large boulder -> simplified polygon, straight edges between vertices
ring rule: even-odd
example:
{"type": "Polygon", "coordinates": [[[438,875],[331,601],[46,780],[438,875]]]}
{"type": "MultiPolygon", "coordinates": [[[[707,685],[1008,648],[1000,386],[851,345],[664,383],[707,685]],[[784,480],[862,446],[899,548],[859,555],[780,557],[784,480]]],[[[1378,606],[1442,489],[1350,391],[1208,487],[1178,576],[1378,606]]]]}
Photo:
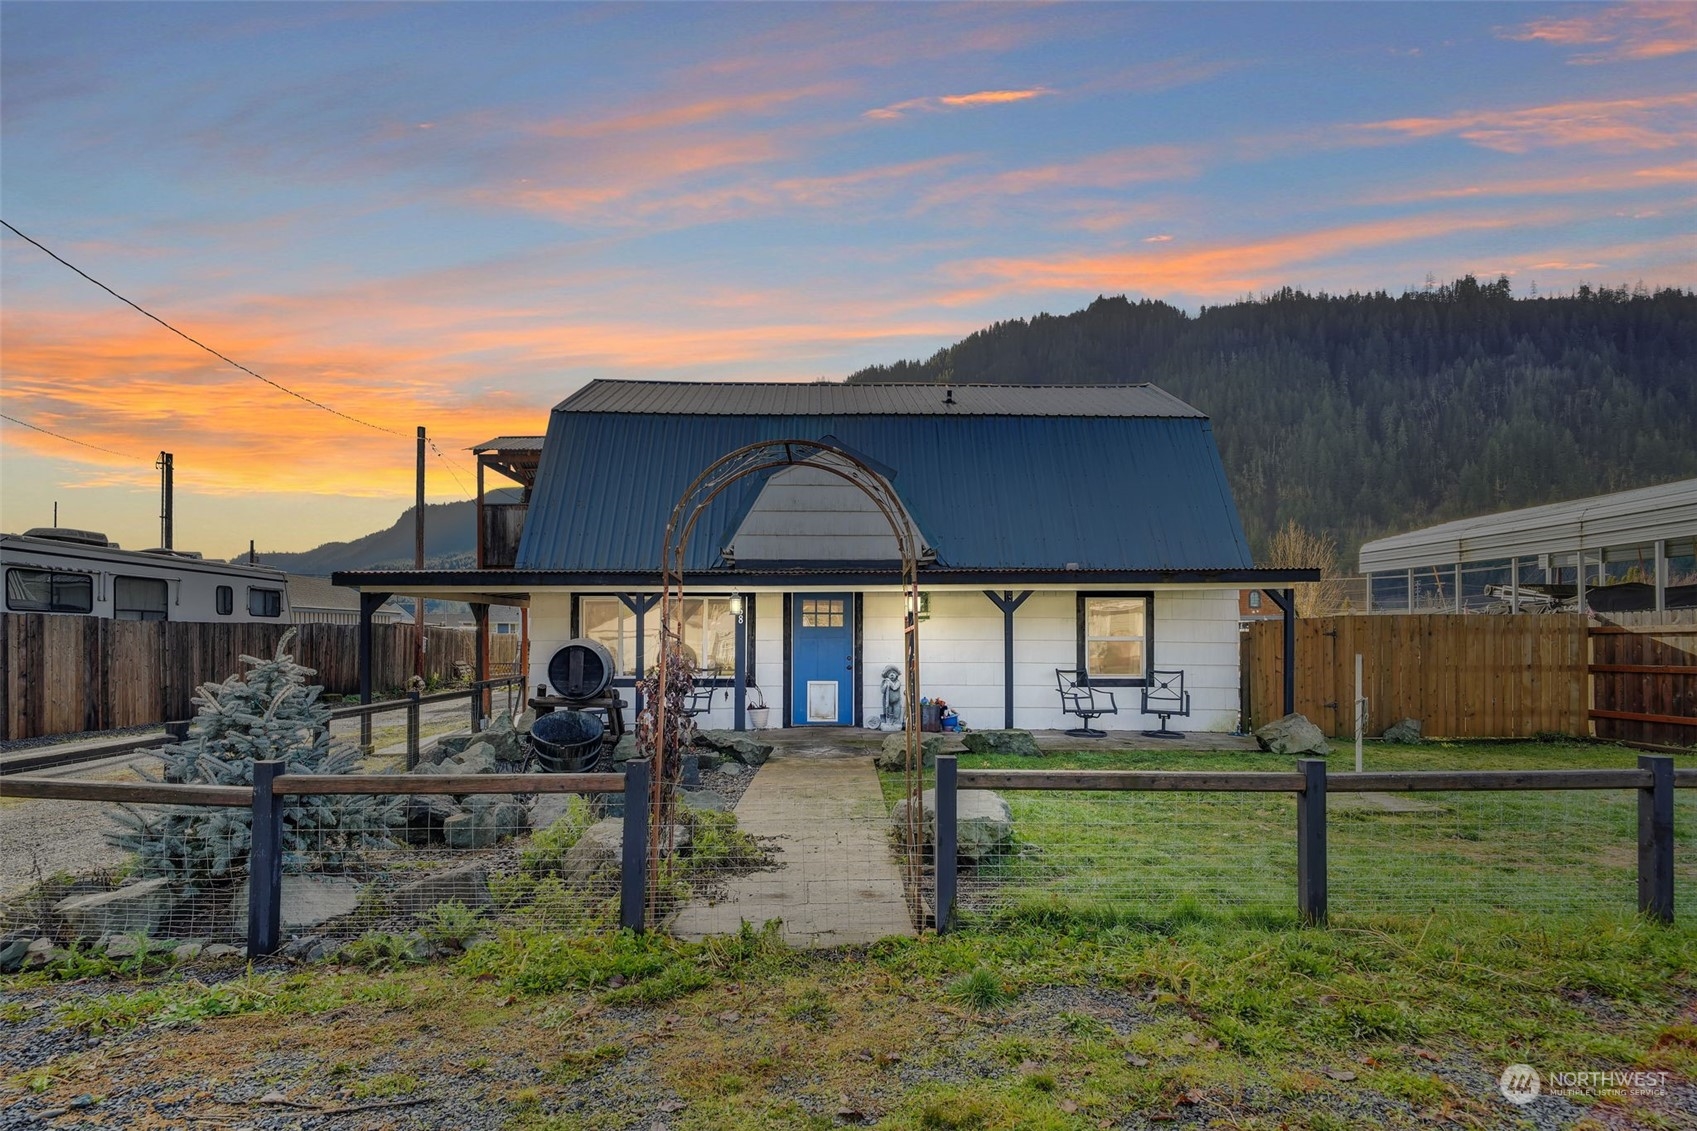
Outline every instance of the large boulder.
{"type": "Polygon", "coordinates": [[[108,934],[139,933],[154,936],[169,920],[180,899],[171,889],[167,879],[158,878],[142,881],[107,892],[71,896],[54,905],[54,913],[72,934],[86,938],[96,938],[108,934]]]}
{"type": "MultiPolygon", "coordinates": [[[[900,771],[906,768],[906,736],[904,732],[896,732],[885,735],[880,752],[875,759],[875,768],[885,771],[900,771]]],[[[921,737],[921,754],[923,766],[927,768],[934,766],[937,757],[947,744],[947,739],[939,734],[926,734],[921,737]]]]}
{"type": "Polygon", "coordinates": [[[516,717],[513,721],[515,730],[521,735],[529,735],[536,719],[538,713],[533,709],[527,709],[516,717]]]}
{"type": "MultiPolygon", "coordinates": [[[[976,862],[1003,850],[1012,841],[1013,825],[1010,808],[1004,798],[990,790],[959,790],[956,794],[957,816],[957,855],[959,859],[976,862]]],[[[935,846],[936,835],[935,790],[927,789],[922,795],[922,837],[925,844],[935,846]]],[[[898,829],[905,828],[909,802],[903,800],[894,807],[891,821],[898,829]]]]}
{"type": "Polygon", "coordinates": [[[560,873],[567,882],[586,884],[606,874],[618,874],[621,865],[624,823],[622,818],[606,818],[590,826],[566,854],[561,862],[560,873]]]}
{"type": "Polygon", "coordinates": [[[497,760],[510,763],[517,762],[523,758],[519,734],[510,715],[505,712],[495,715],[478,737],[491,747],[497,760]]]}
{"type": "Polygon", "coordinates": [[[639,757],[639,753],[636,735],[632,732],[627,732],[618,739],[613,749],[613,760],[615,764],[623,763],[639,757]]]}
{"type": "Polygon", "coordinates": [[[395,888],[393,897],[398,910],[419,916],[427,913],[440,904],[455,901],[470,909],[475,910],[492,906],[493,902],[487,883],[487,872],[482,864],[469,863],[444,871],[425,876],[395,888]]]}
{"type": "Polygon", "coordinates": [[[756,741],[736,732],[712,730],[699,732],[696,745],[720,752],[747,766],[758,767],[766,762],[774,750],[773,745],[756,741]]]}
{"type": "MultiPolygon", "coordinates": [[[[284,930],[297,931],[312,928],[336,918],[351,914],[358,909],[360,884],[347,878],[307,874],[285,874],[282,878],[281,907],[281,925],[284,930]]],[[[249,902],[249,882],[245,880],[238,888],[230,905],[230,918],[237,933],[245,933],[248,924],[249,902]]]]}
{"type": "Polygon", "coordinates": [[[1423,742],[1422,726],[1419,720],[1409,718],[1405,718],[1385,730],[1382,737],[1385,741],[1402,744],[1417,744],[1423,742]]]}
{"type": "Polygon", "coordinates": [[[468,773],[487,774],[496,772],[498,755],[496,748],[488,742],[476,742],[450,760],[459,764],[468,773]]]}
{"type": "Polygon", "coordinates": [[[1263,751],[1279,754],[1305,754],[1326,755],[1329,751],[1329,743],[1320,728],[1301,714],[1293,713],[1254,730],[1254,737],[1263,751]]]}
{"type": "Polygon", "coordinates": [[[506,838],[529,829],[529,810],[509,794],[473,794],[465,799],[463,811],[447,819],[443,827],[444,839],[451,848],[482,848],[491,846],[506,838]]]}
{"type": "Polygon", "coordinates": [[[469,731],[463,731],[441,736],[437,738],[434,749],[438,761],[458,754],[463,751],[475,741],[476,737],[469,731]]]}
{"type": "Polygon", "coordinates": [[[1041,752],[1033,735],[1026,730],[989,730],[969,732],[962,736],[962,741],[967,750],[979,754],[1008,755],[1027,757],[1041,757],[1041,752]]]}
{"type": "Polygon", "coordinates": [[[701,790],[681,789],[678,795],[682,805],[686,808],[701,811],[729,812],[733,809],[732,803],[723,796],[710,790],[701,790]]]}
{"type": "Polygon", "coordinates": [[[433,839],[440,839],[445,822],[460,810],[451,797],[440,795],[415,794],[407,796],[404,803],[405,837],[408,842],[414,844],[427,844],[433,839]]]}

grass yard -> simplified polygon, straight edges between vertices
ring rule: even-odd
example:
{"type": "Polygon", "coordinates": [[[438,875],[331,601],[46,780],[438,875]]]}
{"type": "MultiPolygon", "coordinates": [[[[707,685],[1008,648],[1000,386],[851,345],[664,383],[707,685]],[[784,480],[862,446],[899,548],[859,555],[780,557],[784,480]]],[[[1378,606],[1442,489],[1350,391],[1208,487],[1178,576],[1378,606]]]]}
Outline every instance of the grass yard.
{"type": "MultiPolygon", "coordinates": [[[[1058,909],[1107,921],[1162,923],[1207,910],[1280,923],[1293,915],[1296,870],[1294,797],[1282,794],[1009,792],[1004,794],[1014,817],[1014,851],[962,873],[961,904],[967,917],[1031,916],[1058,909]]],[[[1575,916],[1629,913],[1636,907],[1636,792],[1632,791],[1550,791],[1531,793],[1332,794],[1328,799],[1328,873],[1332,914],[1423,914],[1448,908],[1575,916]]],[[[1636,750],[1588,743],[1432,743],[1410,746],[1370,745],[1365,766],[1374,770],[1625,768],[1636,766],[1636,750]]],[[[1041,759],[961,755],[963,768],[1262,770],[1292,768],[1294,758],[1262,754],[1170,751],[1049,755],[1041,759]]],[[[1683,790],[1676,795],[1676,906],[1683,918],[1697,914],[1697,791],[1683,790]]],[[[1327,762],[1333,773],[1353,770],[1353,750],[1338,743],[1327,762]]],[[[883,778],[887,798],[900,797],[900,774],[883,778]]]]}
{"type": "Polygon", "coordinates": [[[342,1112],[336,1126],[493,1128],[544,1131],[886,1128],[1069,1131],[1175,1124],[1243,1129],[1689,1127],[1697,1098],[1697,932],[1615,917],[1567,921],[1467,915],[1366,919],[1324,931],[1220,920],[1204,914],[1160,930],[1051,915],[986,932],[886,942],[849,952],[797,952],[756,931],[695,945],[625,934],[577,937],[529,929],[504,930],[453,963],[413,967],[391,956],[370,967],[118,978],[83,966],[72,983],[34,973],[0,988],[0,1104],[22,1118],[61,1109],[77,1127],[302,1126],[317,1112],[342,1112]],[[1630,1096],[1543,1098],[1517,1109],[1497,1093],[1497,1075],[1518,1061],[1546,1072],[1636,1070],[1669,1074],[1630,1096]]]}

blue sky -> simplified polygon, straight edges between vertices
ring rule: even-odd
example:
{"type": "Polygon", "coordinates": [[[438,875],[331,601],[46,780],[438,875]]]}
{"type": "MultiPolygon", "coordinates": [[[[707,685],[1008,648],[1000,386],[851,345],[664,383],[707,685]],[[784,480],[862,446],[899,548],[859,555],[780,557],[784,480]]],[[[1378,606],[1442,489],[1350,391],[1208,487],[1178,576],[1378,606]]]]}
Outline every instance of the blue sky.
{"type": "Polygon", "coordinates": [[[411,499],[413,427],[424,423],[453,462],[431,458],[431,500],[467,497],[471,444],[504,432],[541,432],[550,406],[593,377],[811,380],[932,351],[994,320],[1076,310],[1101,293],[1162,298],[1191,309],[1281,287],[1400,291],[1467,273],[1510,276],[1518,295],[1593,283],[1691,286],[1697,161],[1697,6],[1560,4],[1086,5],[1,4],[0,208],[8,222],[151,310],[273,380],[391,432],[363,428],[287,397],[175,338],[7,232],[1,245],[4,414],[120,454],[107,454],[0,421],[3,526],[11,531],[49,521],[103,529],[129,546],[157,542],[155,454],[176,453],[178,544],[223,556],[246,546],[294,550],[384,525],[411,499]]]}

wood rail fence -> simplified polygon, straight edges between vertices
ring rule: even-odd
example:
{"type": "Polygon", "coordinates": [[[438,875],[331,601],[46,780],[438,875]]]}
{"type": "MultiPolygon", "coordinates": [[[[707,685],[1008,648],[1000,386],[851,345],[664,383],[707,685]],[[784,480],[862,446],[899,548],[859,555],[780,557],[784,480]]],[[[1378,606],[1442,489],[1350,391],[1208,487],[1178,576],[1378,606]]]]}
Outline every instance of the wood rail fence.
{"type": "MultiPolygon", "coordinates": [[[[1634,626],[1596,625],[1579,615],[1412,615],[1300,618],[1296,624],[1295,708],[1332,737],[1351,737],[1354,731],[1354,656],[1362,655],[1362,693],[1368,700],[1365,733],[1374,737],[1402,718],[1419,719],[1427,736],[1450,738],[1528,738],[1542,734],[1591,735],[1641,745],[1681,749],[1697,744],[1697,625],[1634,626]]],[[[1250,624],[1241,657],[1247,724],[1257,727],[1282,715],[1282,626],[1275,621],[1250,624]]]]}
{"type": "MultiPolygon", "coordinates": [[[[271,656],[289,625],[119,621],[67,615],[0,613],[0,711],[5,740],[156,724],[192,717],[194,689],[208,682],[218,683],[242,670],[240,655],[271,656]]],[[[355,694],[359,690],[358,625],[300,624],[293,650],[297,661],[319,673],[313,678],[332,694],[355,694]]],[[[402,689],[413,672],[416,628],[410,624],[373,625],[373,686],[384,691],[402,689]]],[[[427,627],[426,632],[426,673],[444,682],[456,679],[456,667],[475,663],[475,634],[469,629],[427,627]]],[[[507,674],[517,663],[518,637],[510,635],[491,636],[490,674],[507,674]]]]}

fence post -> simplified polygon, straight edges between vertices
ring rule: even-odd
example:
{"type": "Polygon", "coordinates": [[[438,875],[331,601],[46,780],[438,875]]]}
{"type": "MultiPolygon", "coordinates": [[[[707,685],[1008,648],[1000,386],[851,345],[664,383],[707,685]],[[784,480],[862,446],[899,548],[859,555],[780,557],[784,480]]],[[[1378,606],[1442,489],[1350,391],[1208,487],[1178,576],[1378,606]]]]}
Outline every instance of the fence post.
{"type": "Polygon", "coordinates": [[[481,690],[477,682],[473,681],[469,702],[470,702],[471,731],[474,735],[482,731],[481,690]]]}
{"type": "Polygon", "coordinates": [[[415,690],[408,693],[409,702],[407,709],[406,765],[409,770],[416,768],[420,757],[421,709],[421,694],[415,690]]]}
{"type": "Polygon", "coordinates": [[[625,781],[621,877],[620,924],[622,928],[640,932],[644,930],[647,897],[649,801],[651,766],[647,759],[630,760],[625,765],[625,781]]]}
{"type": "Polygon", "coordinates": [[[281,858],[282,822],[281,798],[273,791],[273,779],[283,771],[284,763],[279,760],[255,761],[252,806],[252,827],[249,861],[249,895],[247,953],[250,960],[274,953],[280,944],[282,862],[281,858]]]}
{"type": "Polygon", "coordinates": [[[935,874],[935,930],[942,935],[952,929],[955,909],[957,882],[957,758],[953,755],[939,755],[936,760],[934,868],[935,874]]]}
{"type": "Polygon", "coordinates": [[[1639,767],[1651,773],[1651,786],[1638,790],[1638,906],[1640,912],[1662,923],[1671,924],[1674,918],[1674,798],[1673,757],[1665,755],[1639,755],[1639,767]]]}
{"type": "Polygon", "coordinates": [[[1324,926],[1327,918],[1326,774],[1326,762],[1322,759],[1302,759],[1297,761],[1297,770],[1305,779],[1305,790],[1297,796],[1297,889],[1299,917],[1305,925],[1324,926]]]}
{"type": "Polygon", "coordinates": [[[370,714],[362,714],[360,718],[360,747],[363,755],[369,757],[374,754],[373,727],[370,714]]]}

